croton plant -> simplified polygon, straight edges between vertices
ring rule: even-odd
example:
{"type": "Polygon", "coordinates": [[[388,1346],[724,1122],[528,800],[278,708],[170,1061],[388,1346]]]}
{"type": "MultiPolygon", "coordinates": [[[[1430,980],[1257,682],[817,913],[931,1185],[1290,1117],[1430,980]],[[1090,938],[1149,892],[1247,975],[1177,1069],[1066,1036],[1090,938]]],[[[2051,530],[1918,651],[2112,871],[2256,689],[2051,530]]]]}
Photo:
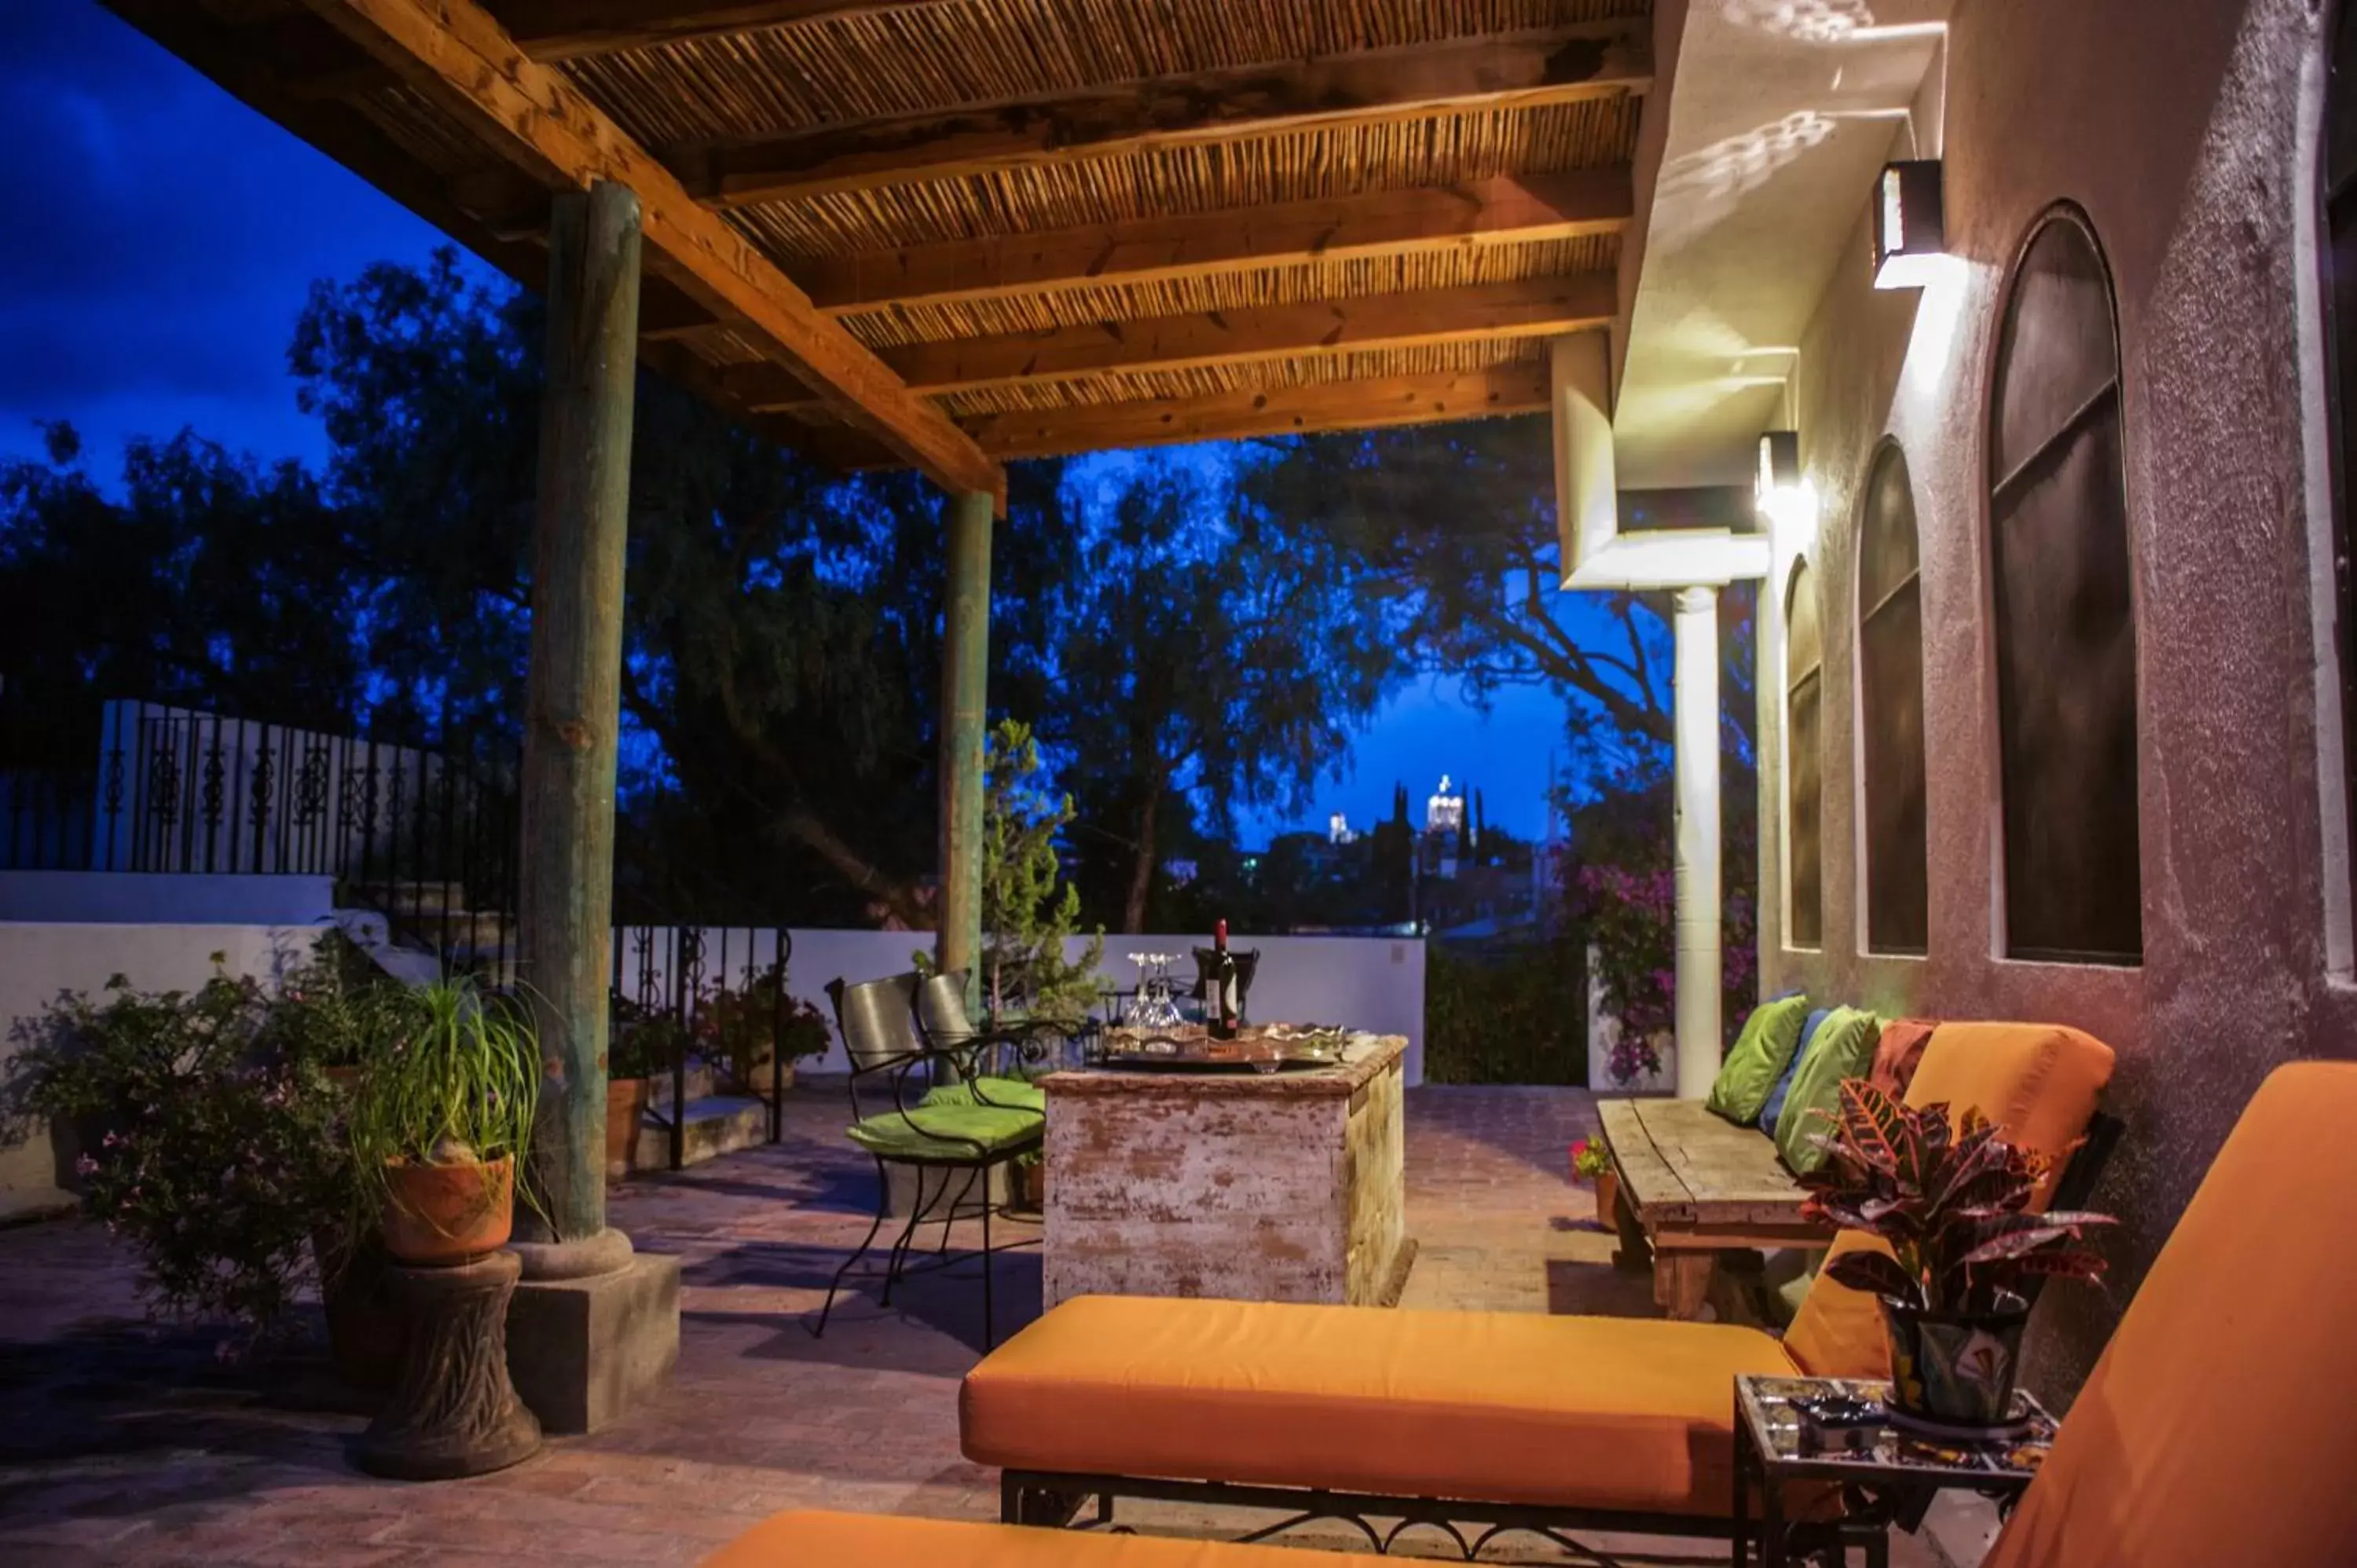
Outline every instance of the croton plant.
{"type": "Polygon", "coordinates": [[[1910,1108],[1864,1079],[1845,1080],[1831,1131],[1811,1135],[1832,1156],[1821,1170],[1800,1179],[1810,1194],[1803,1212],[1841,1229],[1866,1231],[1887,1242],[1890,1251],[1864,1249],[1837,1252],[1824,1266],[1835,1280],[1924,1315],[1982,1315],[1999,1311],[2026,1295],[2025,1284],[2037,1275],[2093,1281],[2105,1271],[2105,1259],[2089,1244],[2087,1231],[2114,1222],[2109,1215],[2083,1211],[2033,1212],[2032,1204],[2058,1161],[2006,1142],[1987,1117],[1969,1108],[1953,1121],[1944,1103],[1910,1108]]]}

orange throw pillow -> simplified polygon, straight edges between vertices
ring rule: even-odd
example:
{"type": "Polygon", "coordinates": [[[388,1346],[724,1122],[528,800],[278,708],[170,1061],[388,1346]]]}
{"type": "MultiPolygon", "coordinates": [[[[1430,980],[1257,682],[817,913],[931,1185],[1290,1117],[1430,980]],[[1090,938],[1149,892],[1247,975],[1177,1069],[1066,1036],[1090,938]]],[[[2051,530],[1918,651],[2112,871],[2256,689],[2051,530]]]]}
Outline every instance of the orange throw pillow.
{"type": "Polygon", "coordinates": [[[1936,1025],[1932,1021],[1903,1017],[1889,1023],[1882,1031],[1868,1074],[1869,1081],[1892,1098],[1903,1101],[1936,1025]]]}

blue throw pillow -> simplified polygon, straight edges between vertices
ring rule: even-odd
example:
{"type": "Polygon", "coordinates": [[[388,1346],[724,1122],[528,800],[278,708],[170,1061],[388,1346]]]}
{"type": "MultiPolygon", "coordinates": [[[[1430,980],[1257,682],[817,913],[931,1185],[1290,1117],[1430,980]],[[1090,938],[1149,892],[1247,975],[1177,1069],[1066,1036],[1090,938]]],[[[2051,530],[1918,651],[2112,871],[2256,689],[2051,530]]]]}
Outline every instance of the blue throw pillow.
{"type": "Polygon", "coordinates": [[[1822,1026],[1834,1010],[1829,1008],[1812,1012],[1804,1022],[1800,1043],[1770,1092],[1756,1122],[1760,1129],[1773,1134],[1795,1076],[1803,1060],[1806,1058],[1822,1026]]]}

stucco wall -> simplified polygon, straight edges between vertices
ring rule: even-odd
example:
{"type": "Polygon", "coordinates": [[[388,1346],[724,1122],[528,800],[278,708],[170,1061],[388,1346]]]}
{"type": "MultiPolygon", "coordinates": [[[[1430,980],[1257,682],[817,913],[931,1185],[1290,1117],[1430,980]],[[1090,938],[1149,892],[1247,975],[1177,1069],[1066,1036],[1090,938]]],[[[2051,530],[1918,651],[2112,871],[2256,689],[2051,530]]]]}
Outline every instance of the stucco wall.
{"type": "Polygon", "coordinates": [[[1945,156],[1952,281],[1919,295],[1871,290],[1862,191],[1858,230],[1803,341],[1796,395],[1806,463],[1824,503],[1813,559],[1827,631],[1824,755],[1824,934],[1821,951],[1791,951],[1784,940],[1781,603],[1791,555],[1780,559],[1762,648],[1762,974],[1768,987],[1796,983],[1890,1011],[2056,1020],[2090,1029],[2120,1052],[2111,1104],[2128,1126],[2097,1201],[2126,1219],[2127,1266],[2108,1306],[2087,1292],[2050,1294],[2033,1346],[2032,1380],[2067,1396],[2250,1094],[2271,1066],[2294,1056],[2351,1056],[2357,994],[2347,980],[2336,698],[2317,681],[2327,522],[2310,176],[2320,24],[2304,0],[1963,0],[1951,26],[1945,156]],[[1995,326],[2008,268],[2040,213],[2067,199],[2092,217],[2117,286],[2140,691],[2140,817],[2146,961],[2136,970],[2018,962],[2001,958],[1998,809],[1984,437],[1995,326]],[[1905,447],[1920,519],[1925,630],[1931,933],[1928,959],[1863,955],[1855,596],[1857,498],[1877,444],[1888,433],[1905,447]]]}

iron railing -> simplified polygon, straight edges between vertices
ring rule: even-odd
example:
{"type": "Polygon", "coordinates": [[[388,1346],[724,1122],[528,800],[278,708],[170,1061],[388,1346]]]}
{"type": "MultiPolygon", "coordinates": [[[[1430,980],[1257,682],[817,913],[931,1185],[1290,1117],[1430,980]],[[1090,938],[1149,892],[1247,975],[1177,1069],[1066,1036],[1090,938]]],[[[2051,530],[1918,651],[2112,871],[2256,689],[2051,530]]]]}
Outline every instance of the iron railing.
{"type": "Polygon", "coordinates": [[[59,737],[26,714],[0,708],[0,870],[91,871],[202,875],[315,875],[334,879],[337,904],[378,909],[396,939],[430,952],[445,970],[513,978],[508,958],[514,933],[518,819],[512,767],[482,765],[432,749],[145,702],[105,703],[95,736],[59,737]]]}
{"type": "Polygon", "coordinates": [[[787,976],[792,950],[791,934],[783,928],[642,923],[617,928],[614,936],[610,1053],[636,1048],[667,1074],[671,1091],[667,1105],[650,1104],[648,1114],[667,1133],[669,1165],[675,1171],[684,1165],[689,1076],[700,1063],[716,1086],[763,1103],[768,1143],[781,1140],[790,1006],[787,976]],[[633,1030],[648,1030],[646,1042],[635,1046],[623,1036],[633,1030]]]}

